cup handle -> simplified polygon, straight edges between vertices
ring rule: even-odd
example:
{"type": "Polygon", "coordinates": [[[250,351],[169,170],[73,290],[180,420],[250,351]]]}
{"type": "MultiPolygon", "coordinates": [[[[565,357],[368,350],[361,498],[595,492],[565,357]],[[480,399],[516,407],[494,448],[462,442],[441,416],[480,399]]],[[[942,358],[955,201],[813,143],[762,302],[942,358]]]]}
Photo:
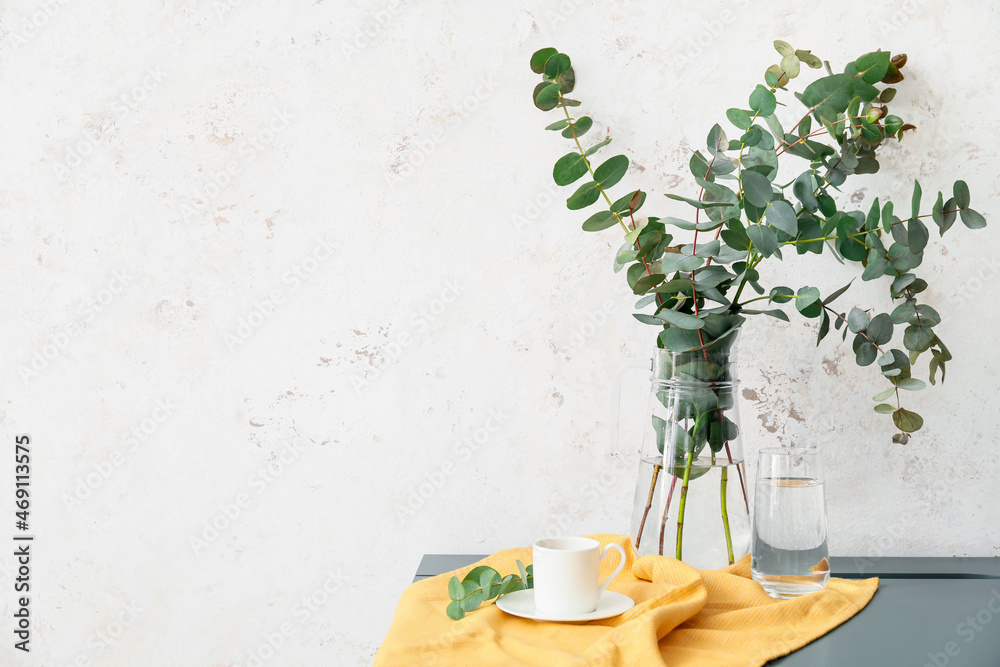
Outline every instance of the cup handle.
{"type": "Polygon", "coordinates": [[[617,568],[600,584],[598,592],[599,595],[604,592],[609,584],[620,574],[624,567],[626,562],[626,556],[623,548],[619,545],[615,543],[610,543],[601,551],[600,560],[602,562],[608,554],[609,550],[613,549],[617,550],[620,555],[620,562],[617,568]]]}

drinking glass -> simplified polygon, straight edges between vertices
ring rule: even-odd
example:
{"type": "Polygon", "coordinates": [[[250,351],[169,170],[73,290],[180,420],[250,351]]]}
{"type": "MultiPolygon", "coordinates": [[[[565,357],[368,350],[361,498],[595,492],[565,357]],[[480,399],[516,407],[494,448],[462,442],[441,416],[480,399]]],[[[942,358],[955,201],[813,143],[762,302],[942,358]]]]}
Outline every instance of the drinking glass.
{"type": "Polygon", "coordinates": [[[829,580],[828,532],[823,467],[818,448],[773,447],[760,449],[757,472],[751,549],[752,555],[751,570],[753,579],[762,585],[770,597],[788,599],[822,589],[829,580]]]}

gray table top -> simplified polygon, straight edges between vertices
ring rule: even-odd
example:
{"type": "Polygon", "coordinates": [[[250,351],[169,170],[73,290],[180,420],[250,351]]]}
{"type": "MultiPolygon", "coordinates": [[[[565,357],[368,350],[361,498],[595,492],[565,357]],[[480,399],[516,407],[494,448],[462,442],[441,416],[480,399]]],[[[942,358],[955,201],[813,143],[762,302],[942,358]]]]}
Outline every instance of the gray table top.
{"type": "MultiPolygon", "coordinates": [[[[879,590],[865,609],[831,632],[789,655],[768,663],[782,667],[806,667],[852,665],[935,667],[1000,667],[1000,558],[966,558],[832,557],[831,563],[832,576],[847,578],[880,577],[879,590]]],[[[420,562],[414,581],[457,569],[482,559],[485,555],[426,554],[420,562]]]]}

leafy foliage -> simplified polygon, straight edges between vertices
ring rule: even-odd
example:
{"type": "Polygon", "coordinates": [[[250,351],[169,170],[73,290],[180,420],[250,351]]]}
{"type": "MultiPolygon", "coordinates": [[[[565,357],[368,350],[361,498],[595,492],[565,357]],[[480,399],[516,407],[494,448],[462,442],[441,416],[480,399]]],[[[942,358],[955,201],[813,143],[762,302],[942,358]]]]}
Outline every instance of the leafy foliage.
{"type": "Polygon", "coordinates": [[[448,589],[451,601],[446,608],[447,615],[454,620],[460,620],[465,614],[478,608],[483,602],[494,601],[503,595],[516,591],[533,588],[532,564],[525,567],[519,559],[516,563],[520,572],[502,576],[497,570],[487,566],[479,566],[472,569],[461,582],[455,575],[449,580],[448,589]]]}
{"type": "MultiPolygon", "coordinates": [[[[775,115],[779,93],[806,68],[820,69],[825,63],[811,53],[779,40],[773,44],[781,60],[768,68],[747,99],[748,109],[731,108],[726,111],[733,139],[719,123],[708,132],[705,150],[693,153],[689,167],[700,191],[696,199],[672,193],[666,196],[692,206],[694,219],[650,217],[637,223],[634,214],[647,195],[639,190],[613,201],[607,192],[628,173],[628,157],[616,154],[595,168],[590,159],[610,138],[585,149],[581,138],[594,124],[589,116],[572,117],[569,110],[580,103],[565,96],[577,85],[570,58],[551,47],[534,53],[530,68],[543,77],[532,95],[537,108],[562,112],[565,117],[548,126],[575,142],[575,150],[558,160],[552,176],[562,186],[591,175],[566,201],[573,211],[598,204],[603,208],[582,224],[585,231],[601,231],[618,225],[626,237],[615,258],[615,271],[624,268],[628,284],[641,299],[637,320],[660,328],[656,344],[678,354],[700,350],[707,363],[709,351],[718,351],[749,316],[764,315],[789,321],[782,308],[746,308],[755,301],[779,304],[794,301],[796,312],[818,322],[817,345],[833,329],[852,336],[852,348],[859,366],[876,365],[891,387],[877,396],[876,412],[890,414],[899,431],[892,440],[903,444],[924,424],[921,416],[900,406],[900,390],[919,390],[925,384],[911,376],[912,366],[923,353],[930,353],[929,378],[932,385],[952,356],[934,329],[942,318],[932,307],[917,300],[928,284],[915,274],[931,237],[925,219],[930,217],[942,237],[959,218],[970,230],[985,227],[985,216],[971,208],[971,194],[965,181],[955,181],[949,199],[940,191],[929,213],[920,214],[924,192],[915,181],[907,220],[895,215],[903,207],[876,200],[868,212],[841,210],[832,194],[851,176],[879,171],[878,149],[916,127],[888,112],[907,57],[878,50],[858,57],[837,74],[825,62],[827,73],[793,95],[808,109],[795,125],[785,130],[775,115]],[[862,281],[884,280],[895,305],[891,312],[882,313],[856,308],[841,313],[830,304],[847,291],[849,284],[824,298],[816,287],[766,289],[760,282],[758,264],[791,249],[800,254],[830,252],[839,262],[858,264],[862,281]],[[806,161],[806,169],[779,179],[779,167],[792,158],[806,161]],[[693,244],[674,245],[670,227],[694,232],[693,244]],[[747,286],[760,296],[743,298],[747,286]],[[890,345],[901,333],[902,349],[890,345]],[[895,394],[896,406],[881,402],[895,394]],[[698,234],[715,232],[708,242],[698,234]]],[[[691,416],[696,424],[702,414],[717,414],[684,431],[693,446],[714,426],[722,438],[730,431],[718,406],[707,406],[691,416]]],[[[693,372],[696,381],[713,382],[708,365],[693,372]]],[[[670,435],[665,423],[660,432],[670,435]]]]}

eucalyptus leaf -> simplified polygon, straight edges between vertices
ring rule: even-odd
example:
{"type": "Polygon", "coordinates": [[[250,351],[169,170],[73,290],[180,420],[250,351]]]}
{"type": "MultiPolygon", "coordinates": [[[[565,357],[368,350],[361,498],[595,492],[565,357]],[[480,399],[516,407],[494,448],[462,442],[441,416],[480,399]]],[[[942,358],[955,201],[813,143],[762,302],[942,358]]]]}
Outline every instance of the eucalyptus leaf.
{"type": "Polygon", "coordinates": [[[912,433],[923,427],[923,420],[920,414],[901,408],[893,412],[893,420],[895,425],[902,431],[906,433],[912,433]]]}
{"type": "Polygon", "coordinates": [[[705,324],[704,320],[696,316],[668,309],[664,309],[657,313],[656,317],[671,325],[682,329],[691,330],[695,330],[703,328],[705,324]]]}
{"type": "Polygon", "coordinates": [[[870,321],[868,313],[858,308],[852,308],[847,317],[849,330],[853,333],[859,333],[866,330],[869,325],[870,321]]]}
{"type": "Polygon", "coordinates": [[[583,223],[582,227],[584,231],[600,231],[614,226],[618,224],[618,217],[609,210],[607,211],[600,211],[589,218],[583,223]]]}
{"type": "Polygon", "coordinates": [[[882,401],[888,398],[894,394],[896,390],[894,386],[881,392],[874,397],[875,402],[882,401]]]}
{"type": "Polygon", "coordinates": [[[591,181],[579,187],[576,192],[567,199],[566,206],[571,210],[576,210],[584,208],[591,205],[597,201],[600,195],[600,190],[597,182],[591,181]]]}
{"type": "Polygon", "coordinates": [[[769,292],[770,301],[776,303],[785,303],[794,299],[795,295],[794,290],[788,287],[781,286],[775,287],[769,292]]]}
{"type": "Polygon", "coordinates": [[[746,233],[755,247],[764,257],[768,257],[774,254],[778,247],[778,242],[776,234],[772,228],[761,225],[751,225],[747,228],[746,233]]]}
{"type": "Polygon", "coordinates": [[[909,248],[912,253],[919,254],[924,250],[929,238],[929,233],[925,224],[919,219],[914,217],[909,220],[907,226],[907,235],[909,248]]]}
{"type": "Polygon", "coordinates": [[[875,361],[878,355],[877,348],[860,333],[855,339],[853,348],[856,355],[856,363],[862,367],[870,365],[875,361]]]}
{"type": "Polygon", "coordinates": [[[745,111],[738,109],[732,108],[727,110],[726,114],[731,123],[742,130],[746,130],[751,124],[751,118],[745,111]]]}
{"type": "Polygon", "coordinates": [[[986,219],[978,212],[969,208],[962,208],[959,212],[962,222],[970,229],[979,229],[986,226],[986,219]]]}
{"type": "Polygon", "coordinates": [[[461,620],[465,614],[461,601],[457,600],[452,600],[448,605],[446,610],[447,616],[453,620],[461,620]]]}
{"type": "Polygon", "coordinates": [[[774,94],[762,85],[758,84],[754,91],[750,94],[749,105],[751,109],[758,112],[762,116],[768,116],[774,113],[776,106],[776,102],[774,94]]]}
{"type": "Polygon", "coordinates": [[[548,111],[558,106],[560,97],[560,85],[556,83],[551,83],[547,84],[539,84],[540,87],[536,89],[534,100],[535,106],[544,111],[548,111]]]}
{"type": "Polygon", "coordinates": [[[955,202],[958,208],[967,208],[970,203],[970,192],[967,184],[963,180],[959,180],[954,183],[953,191],[955,202]]]}
{"type": "Polygon", "coordinates": [[[629,165],[629,161],[627,157],[623,155],[619,155],[610,158],[595,169],[594,174],[595,181],[601,184],[601,187],[607,189],[618,183],[625,174],[629,165]]]}
{"type": "Polygon", "coordinates": [[[783,311],[779,309],[760,310],[744,309],[740,313],[753,315],[754,314],[761,314],[776,318],[789,323],[788,315],[783,311]]]}
{"type": "Polygon", "coordinates": [[[765,214],[768,224],[776,228],[793,237],[797,234],[798,228],[798,222],[793,209],[785,200],[775,200],[767,203],[767,209],[765,214]]]}
{"type": "Polygon", "coordinates": [[[550,47],[538,50],[531,56],[530,63],[531,70],[537,74],[543,73],[545,69],[545,64],[548,59],[558,53],[557,49],[550,47]]]}
{"type": "Polygon", "coordinates": [[[593,121],[590,117],[584,116],[574,122],[561,133],[566,138],[571,138],[583,136],[593,125],[593,121]]]}
{"type": "Polygon", "coordinates": [[[633,287],[633,292],[636,294],[643,294],[652,288],[660,284],[665,280],[666,276],[662,274],[651,274],[639,278],[635,283],[633,287]]]}
{"type": "Polygon", "coordinates": [[[755,206],[759,208],[764,208],[772,199],[774,195],[770,181],[767,178],[756,171],[744,171],[742,178],[742,184],[744,196],[755,206]]]}
{"type": "Polygon", "coordinates": [[[557,161],[553,170],[553,178],[557,185],[564,186],[573,183],[588,172],[587,164],[585,160],[579,153],[574,152],[565,155],[557,161]]]}
{"type": "Polygon", "coordinates": [[[893,330],[893,324],[889,314],[881,313],[872,318],[867,328],[867,334],[870,340],[877,345],[881,345],[886,343],[892,338],[893,330]]]}
{"type": "Polygon", "coordinates": [[[461,582],[457,577],[453,576],[449,581],[448,588],[449,595],[452,600],[461,600],[465,595],[464,589],[461,582]]]}
{"type": "Polygon", "coordinates": [[[611,143],[612,139],[608,138],[591,147],[585,151],[585,155],[588,157],[595,153],[601,148],[611,143]]]}

